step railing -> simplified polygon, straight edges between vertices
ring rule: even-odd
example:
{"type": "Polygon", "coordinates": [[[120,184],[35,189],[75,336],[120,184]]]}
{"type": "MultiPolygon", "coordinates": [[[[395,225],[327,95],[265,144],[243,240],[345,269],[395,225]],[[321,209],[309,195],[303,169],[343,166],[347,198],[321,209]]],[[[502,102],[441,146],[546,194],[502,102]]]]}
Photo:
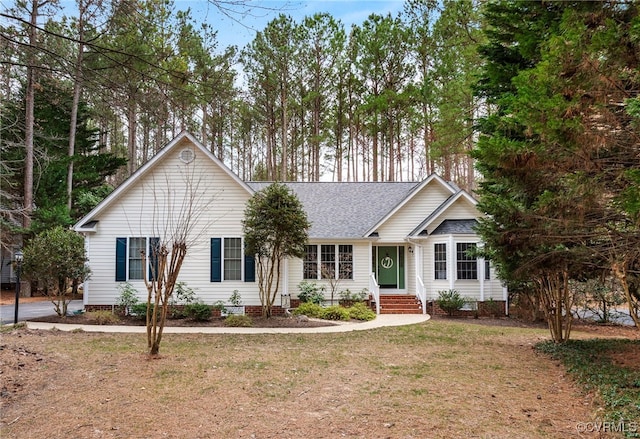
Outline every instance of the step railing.
{"type": "Polygon", "coordinates": [[[372,295],[376,305],[376,314],[379,315],[380,313],[380,295],[379,286],[376,279],[375,275],[376,274],[372,272],[370,275],[369,282],[369,290],[372,295]]]}
{"type": "Polygon", "coordinates": [[[426,289],[423,281],[420,276],[416,276],[416,298],[420,301],[422,309],[422,313],[426,315],[426,310],[427,306],[426,301],[426,289]]]}

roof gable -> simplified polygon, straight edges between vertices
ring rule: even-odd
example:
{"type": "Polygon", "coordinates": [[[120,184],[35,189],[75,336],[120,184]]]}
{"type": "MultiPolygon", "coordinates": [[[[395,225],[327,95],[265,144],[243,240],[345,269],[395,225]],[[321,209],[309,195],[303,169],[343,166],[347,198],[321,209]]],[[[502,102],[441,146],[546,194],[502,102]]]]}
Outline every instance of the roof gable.
{"type": "Polygon", "coordinates": [[[436,209],[411,232],[409,236],[415,236],[429,234],[427,228],[448,209],[460,200],[464,200],[475,206],[478,202],[466,192],[460,189],[451,196],[436,209]]]}
{"type": "Polygon", "coordinates": [[[443,179],[435,174],[431,174],[430,176],[414,187],[412,191],[409,193],[386,213],[383,217],[365,232],[364,236],[368,236],[375,232],[379,227],[387,221],[413,198],[431,183],[439,184],[449,192],[453,194],[456,192],[456,188],[449,184],[443,179]]]}
{"type": "Polygon", "coordinates": [[[180,148],[191,146],[197,149],[216,165],[236,183],[250,194],[253,194],[253,190],[197,140],[189,132],[183,131],[163,148],[146,163],[137,170],[86,215],[77,222],[73,227],[74,231],[83,232],[95,231],[97,223],[96,218],[127,192],[130,188],[156,168],[171,152],[176,151],[180,148]]]}

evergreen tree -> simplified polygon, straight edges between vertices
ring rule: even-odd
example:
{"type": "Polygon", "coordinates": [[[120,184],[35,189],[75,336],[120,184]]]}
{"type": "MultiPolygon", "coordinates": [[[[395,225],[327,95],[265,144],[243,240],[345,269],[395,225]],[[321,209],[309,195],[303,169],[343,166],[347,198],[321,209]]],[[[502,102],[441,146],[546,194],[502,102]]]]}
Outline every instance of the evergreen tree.
{"type": "Polygon", "coordinates": [[[620,255],[620,246],[610,238],[613,234],[638,243],[638,228],[613,200],[634,184],[625,169],[639,169],[640,163],[637,147],[638,132],[624,108],[624,98],[637,94],[638,78],[628,76],[628,66],[638,66],[637,47],[629,33],[630,25],[638,20],[636,5],[607,2],[501,2],[488,4],[486,9],[489,43],[483,49],[487,64],[479,86],[480,94],[496,105],[496,112],[484,118],[480,126],[483,134],[474,155],[485,180],[481,183],[479,208],[489,215],[481,224],[480,231],[503,278],[518,284],[526,283],[535,290],[546,315],[553,339],[559,343],[570,336],[573,299],[568,281],[611,269],[610,254],[620,255]]]}
{"type": "Polygon", "coordinates": [[[264,317],[271,317],[273,305],[280,287],[280,281],[282,273],[282,265],[285,259],[291,257],[301,258],[304,254],[306,244],[308,240],[308,230],[310,226],[305,212],[301,203],[292,191],[281,183],[273,183],[255,194],[248,202],[243,223],[243,230],[245,235],[246,255],[255,256],[262,311],[264,317]]]}

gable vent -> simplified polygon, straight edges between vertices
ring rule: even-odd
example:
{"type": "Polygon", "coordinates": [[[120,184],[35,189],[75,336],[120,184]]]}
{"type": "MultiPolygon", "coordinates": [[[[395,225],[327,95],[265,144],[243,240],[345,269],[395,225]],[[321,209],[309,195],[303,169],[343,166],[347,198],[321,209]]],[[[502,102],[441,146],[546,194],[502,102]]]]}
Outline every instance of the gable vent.
{"type": "Polygon", "coordinates": [[[195,158],[195,154],[193,150],[189,148],[185,148],[180,152],[179,156],[181,161],[187,164],[192,162],[195,158]]]}

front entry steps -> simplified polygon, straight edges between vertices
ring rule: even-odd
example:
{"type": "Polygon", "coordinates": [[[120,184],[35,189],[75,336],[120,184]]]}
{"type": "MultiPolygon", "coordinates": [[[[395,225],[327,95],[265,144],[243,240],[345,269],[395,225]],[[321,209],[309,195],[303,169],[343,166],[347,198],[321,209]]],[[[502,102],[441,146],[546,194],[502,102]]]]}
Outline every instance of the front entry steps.
{"type": "Polygon", "coordinates": [[[415,295],[380,295],[380,314],[422,314],[422,307],[415,295]]]}

